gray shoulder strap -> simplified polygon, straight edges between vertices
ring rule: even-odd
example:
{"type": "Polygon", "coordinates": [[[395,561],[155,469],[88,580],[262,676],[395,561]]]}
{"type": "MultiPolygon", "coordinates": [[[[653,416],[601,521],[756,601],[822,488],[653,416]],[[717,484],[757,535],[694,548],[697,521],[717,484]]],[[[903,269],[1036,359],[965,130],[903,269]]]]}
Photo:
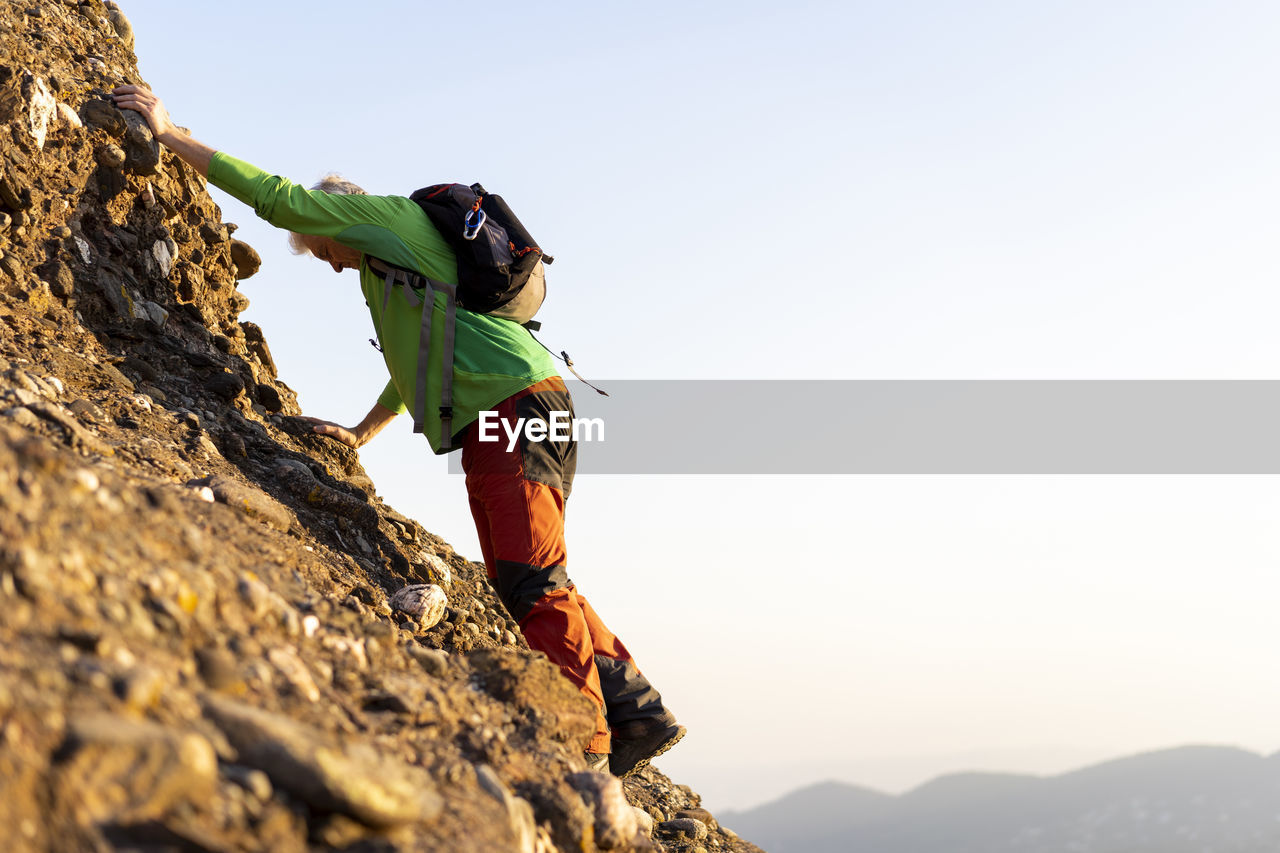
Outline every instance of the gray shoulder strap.
{"type": "Polygon", "coordinates": [[[426,389],[434,311],[434,292],[441,292],[445,297],[445,323],[443,333],[441,391],[439,410],[441,422],[441,449],[450,449],[452,437],[452,395],[454,351],[456,336],[456,286],[409,273],[389,266],[370,264],[384,276],[384,286],[382,312],[384,320],[394,285],[404,283],[403,292],[410,307],[423,306],[416,365],[414,405],[414,432],[425,432],[426,414],[426,389]],[[415,285],[426,288],[423,297],[420,301],[413,289],[415,285]]]}

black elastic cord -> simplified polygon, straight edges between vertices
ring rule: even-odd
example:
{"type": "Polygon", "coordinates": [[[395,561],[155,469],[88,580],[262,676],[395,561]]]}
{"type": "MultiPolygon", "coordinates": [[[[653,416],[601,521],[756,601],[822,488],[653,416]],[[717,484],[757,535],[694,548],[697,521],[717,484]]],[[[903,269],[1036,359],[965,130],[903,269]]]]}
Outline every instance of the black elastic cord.
{"type": "Polygon", "coordinates": [[[560,359],[577,379],[593,389],[599,394],[605,396],[609,396],[608,393],[590,382],[580,375],[573,367],[573,362],[566,352],[562,350],[559,356],[542,342],[526,327],[531,337],[545,349],[554,357],[560,359]]]}

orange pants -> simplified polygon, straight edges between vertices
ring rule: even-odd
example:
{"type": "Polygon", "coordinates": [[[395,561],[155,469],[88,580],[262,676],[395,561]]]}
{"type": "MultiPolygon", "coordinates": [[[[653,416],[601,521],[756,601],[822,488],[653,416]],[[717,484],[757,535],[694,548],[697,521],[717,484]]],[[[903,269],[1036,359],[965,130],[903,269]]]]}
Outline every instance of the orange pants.
{"type": "MultiPolygon", "coordinates": [[[[508,451],[508,433],[502,429],[488,431],[499,440],[482,441],[478,423],[464,430],[462,463],[471,507],[488,574],[504,605],[519,624],[531,648],[544,652],[597,708],[597,732],[588,745],[589,752],[610,752],[610,727],[661,717],[666,713],[659,694],[640,673],[622,642],[609,630],[568,577],[564,530],[565,508],[576,466],[576,445],[571,441],[529,440],[522,429],[517,446],[508,451]]],[[[534,384],[494,407],[499,419],[514,428],[519,418],[548,420],[551,411],[572,413],[572,402],[562,380],[557,377],[534,384]]]]}

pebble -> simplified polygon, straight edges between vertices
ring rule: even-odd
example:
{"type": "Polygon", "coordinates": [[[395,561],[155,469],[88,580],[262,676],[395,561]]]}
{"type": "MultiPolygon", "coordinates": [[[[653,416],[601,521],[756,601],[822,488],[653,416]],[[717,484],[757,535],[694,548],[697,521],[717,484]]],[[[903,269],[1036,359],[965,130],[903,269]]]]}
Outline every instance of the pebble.
{"type": "Polygon", "coordinates": [[[205,386],[208,390],[224,400],[231,401],[245,390],[245,383],[237,374],[226,372],[213,375],[205,382],[205,386]]]}
{"type": "Polygon", "coordinates": [[[218,448],[211,440],[208,436],[202,433],[197,437],[196,444],[203,453],[209,457],[216,458],[220,455],[218,448]]]}
{"type": "Polygon", "coordinates": [[[608,774],[589,770],[572,774],[568,778],[570,785],[579,792],[591,807],[595,816],[594,824],[596,843],[600,848],[611,849],[631,846],[634,839],[641,830],[635,811],[626,799],[620,779],[608,774]]]}
{"type": "Polygon", "coordinates": [[[33,393],[39,393],[40,389],[35,383],[33,376],[25,371],[20,369],[15,368],[5,373],[4,378],[10,381],[14,386],[33,393]]]}
{"type": "Polygon", "coordinates": [[[281,716],[215,694],[203,698],[206,715],[221,729],[238,754],[241,763],[265,772],[274,784],[318,811],[343,813],[377,829],[436,819],[442,810],[442,801],[426,771],[381,755],[366,744],[337,742],[324,733],[281,716]]]}
{"type": "Polygon", "coordinates": [[[366,529],[376,527],[378,518],[377,511],[367,503],[330,487],[319,481],[306,464],[288,457],[280,457],[274,474],[277,480],[296,496],[302,498],[312,507],[350,519],[366,529]]]}
{"type": "Polygon", "coordinates": [[[218,647],[203,647],[197,649],[194,654],[199,675],[212,690],[227,690],[235,688],[242,684],[235,655],[226,649],[218,647]]]}
{"type": "MultiPolygon", "coordinates": [[[[262,523],[271,528],[282,531],[290,530],[293,518],[292,513],[284,506],[260,489],[223,477],[209,477],[206,483],[217,500],[238,511],[249,518],[262,523]]],[[[240,455],[244,455],[243,441],[240,455]]]]}
{"type": "Polygon", "coordinates": [[[368,658],[364,640],[353,640],[347,637],[327,633],[321,640],[323,646],[349,658],[358,670],[368,670],[368,658]]]}
{"type": "Polygon", "coordinates": [[[34,429],[39,425],[40,419],[32,412],[28,409],[23,407],[15,407],[3,411],[2,414],[17,425],[27,429],[34,429]]]}
{"type": "Polygon", "coordinates": [[[123,114],[126,127],[125,136],[126,159],[124,167],[129,172],[142,175],[151,175],[156,173],[160,160],[160,148],[154,137],[146,120],[141,114],[133,110],[125,110],[123,114]]]}
{"type": "Polygon", "coordinates": [[[109,169],[118,169],[124,165],[124,149],[113,142],[108,142],[93,153],[93,158],[97,159],[97,164],[109,169]]]}
{"type": "Polygon", "coordinates": [[[170,238],[155,241],[152,247],[151,252],[154,259],[159,266],[161,272],[161,276],[167,278],[170,274],[178,253],[176,243],[170,238]]]}
{"type": "Polygon", "coordinates": [[[271,607],[272,603],[270,589],[255,576],[251,574],[243,574],[237,582],[237,592],[241,598],[250,609],[255,617],[263,617],[271,607]]]}
{"type": "Polygon", "coordinates": [[[273,787],[267,774],[259,770],[234,764],[226,764],[221,767],[221,772],[231,781],[249,793],[262,803],[270,800],[273,794],[273,787]]]}
{"type": "Polygon", "coordinates": [[[501,781],[494,770],[486,764],[476,766],[476,777],[480,787],[501,803],[507,813],[508,822],[514,838],[514,846],[509,849],[520,853],[535,853],[538,838],[537,827],[530,802],[512,794],[501,781]]]}
{"type": "Polygon", "coordinates": [[[306,666],[293,649],[286,647],[277,647],[268,652],[268,659],[283,674],[290,685],[295,689],[297,693],[311,702],[317,702],[320,698],[320,692],[306,666]]]}
{"type": "Polygon", "coordinates": [[[27,107],[28,129],[36,143],[37,148],[43,149],[50,124],[57,113],[57,102],[43,79],[34,77],[29,84],[29,90],[25,94],[28,102],[27,107]]]}
{"type": "Polygon", "coordinates": [[[408,652],[422,667],[429,674],[436,677],[444,676],[448,666],[448,654],[440,650],[430,649],[416,644],[408,647],[408,652]]]}
{"type": "Polygon", "coordinates": [[[57,107],[59,116],[70,126],[74,128],[80,128],[84,126],[78,115],[70,105],[64,102],[58,102],[57,107]]]}
{"type": "Polygon", "coordinates": [[[704,840],[708,834],[707,825],[697,820],[689,818],[679,818],[661,822],[657,827],[658,833],[693,840],[704,840]]]}
{"type": "Polygon", "coordinates": [[[717,822],[712,814],[705,809],[699,808],[686,808],[676,812],[674,816],[677,820],[687,818],[697,820],[708,826],[709,828],[713,828],[717,826],[717,822]]]}
{"type": "Polygon", "coordinates": [[[113,9],[108,12],[107,18],[119,38],[131,49],[134,45],[134,34],[131,25],[123,13],[118,9],[113,9]]]}
{"type": "Polygon", "coordinates": [[[224,227],[205,221],[199,226],[198,231],[200,236],[206,243],[210,244],[226,242],[229,238],[227,231],[224,227]]]}
{"type": "Polygon", "coordinates": [[[125,118],[122,112],[111,102],[104,100],[89,100],[81,107],[80,117],[84,123],[103,130],[113,137],[119,138],[124,136],[126,129],[125,118]]]}
{"type": "Polygon", "coordinates": [[[169,316],[169,312],[161,306],[154,302],[146,300],[140,300],[135,303],[135,316],[139,319],[147,320],[159,327],[163,327],[169,316]]]}
{"type": "Polygon", "coordinates": [[[60,764],[55,784],[86,822],[107,819],[127,823],[156,820],[180,803],[205,803],[213,793],[217,770],[217,757],[209,741],[197,733],[172,730],[161,725],[107,714],[95,714],[74,719],[64,752],[68,757],[60,764]]]}
{"type": "Polygon", "coordinates": [[[404,587],[394,594],[389,603],[391,608],[412,617],[422,629],[432,628],[441,621],[448,603],[446,595],[441,588],[433,584],[417,584],[404,587]]]}
{"type": "Polygon", "coordinates": [[[635,814],[639,832],[646,836],[651,836],[655,826],[654,818],[646,811],[642,808],[633,806],[632,808],[635,814]]]}
{"type": "Polygon", "coordinates": [[[74,473],[74,478],[78,486],[86,492],[91,493],[96,492],[100,485],[100,481],[95,473],[87,469],[79,469],[74,473]]]}
{"type": "Polygon", "coordinates": [[[251,277],[258,272],[261,266],[261,257],[253,248],[243,241],[232,239],[231,244],[231,257],[236,269],[235,276],[236,280],[243,280],[251,277]]]}
{"type": "Polygon", "coordinates": [[[165,680],[162,673],[149,667],[136,667],[116,679],[114,686],[116,694],[129,707],[138,711],[143,711],[154,706],[159,700],[164,690],[165,680]]]}

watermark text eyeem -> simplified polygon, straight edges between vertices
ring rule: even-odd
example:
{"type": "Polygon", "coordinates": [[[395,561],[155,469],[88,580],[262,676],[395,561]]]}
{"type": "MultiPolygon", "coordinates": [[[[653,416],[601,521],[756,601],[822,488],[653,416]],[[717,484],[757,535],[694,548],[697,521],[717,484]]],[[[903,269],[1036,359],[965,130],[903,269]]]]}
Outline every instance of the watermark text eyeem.
{"type": "Polygon", "coordinates": [[[536,418],[518,418],[513,421],[502,419],[496,411],[482,411],[478,418],[479,441],[489,443],[502,441],[505,433],[508,453],[514,450],[522,433],[529,442],[549,441],[556,442],[604,441],[604,420],[600,418],[573,418],[569,411],[551,411],[547,420],[536,418]]]}

